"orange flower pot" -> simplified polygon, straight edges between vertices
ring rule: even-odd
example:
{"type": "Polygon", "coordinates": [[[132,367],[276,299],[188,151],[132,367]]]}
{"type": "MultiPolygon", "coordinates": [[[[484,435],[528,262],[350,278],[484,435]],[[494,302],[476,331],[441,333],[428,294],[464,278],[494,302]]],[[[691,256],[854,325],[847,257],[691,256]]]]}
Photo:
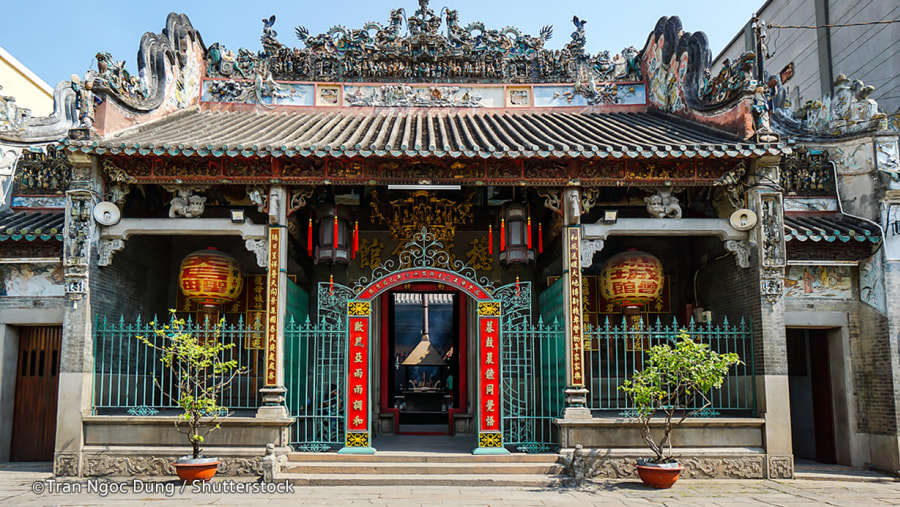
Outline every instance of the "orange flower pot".
{"type": "Polygon", "coordinates": [[[662,467],[638,465],[637,467],[639,476],[644,483],[649,486],[660,489],[666,489],[671,488],[678,479],[683,470],[683,466],[671,467],[662,467]]]}
{"type": "Polygon", "coordinates": [[[216,473],[220,461],[197,460],[207,462],[195,463],[181,463],[177,462],[173,463],[177,474],[180,479],[187,482],[192,482],[196,480],[209,481],[216,473]]]}

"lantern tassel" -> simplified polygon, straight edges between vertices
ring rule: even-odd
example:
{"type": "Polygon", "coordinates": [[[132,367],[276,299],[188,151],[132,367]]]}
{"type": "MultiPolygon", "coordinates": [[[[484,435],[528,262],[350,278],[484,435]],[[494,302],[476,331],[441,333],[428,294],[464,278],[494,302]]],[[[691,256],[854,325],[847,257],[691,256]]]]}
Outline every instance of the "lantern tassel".
{"type": "Polygon", "coordinates": [[[359,247],[359,232],[358,219],[355,223],[353,236],[353,240],[352,253],[351,257],[355,259],[356,254],[358,253],[359,247]]]}
{"type": "Polygon", "coordinates": [[[506,247],[505,236],[506,229],[505,222],[505,218],[501,219],[500,242],[500,252],[504,252],[506,247]]]}
{"type": "Polygon", "coordinates": [[[489,255],[493,256],[493,239],[492,224],[489,224],[488,243],[488,249],[489,255]]]}
{"type": "Polygon", "coordinates": [[[339,231],[338,218],[336,214],[335,215],[334,220],[332,241],[333,245],[332,254],[336,257],[337,250],[339,246],[339,241],[338,237],[339,231]]]}
{"type": "Polygon", "coordinates": [[[516,296],[518,297],[520,293],[520,282],[519,275],[517,272],[516,279],[516,296]]]}
{"type": "Polygon", "coordinates": [[[307,238],[308,254],[311,257],[313,253],[313,221],[311,216],[310,216],[308,224],[307,238]]]}
{"type": "Polygon", "coordinates": [[[542,225],[543,224],[539,223],[538,230],[538,251],[539,253],[543,253],[543,240],[542,225]]]}
{"type": "Polygon", "coordinates": [[[333,290],[334,282],[333,273],[331,273],[329,279],[329,293],[332,294],[333,294],[333,290]]]}
{"type": "Polygon", "coordinates": [[[532,249],[532,224],[530,214],[529,214],[527,218],[527,249],[530,250],[532,249]]]}

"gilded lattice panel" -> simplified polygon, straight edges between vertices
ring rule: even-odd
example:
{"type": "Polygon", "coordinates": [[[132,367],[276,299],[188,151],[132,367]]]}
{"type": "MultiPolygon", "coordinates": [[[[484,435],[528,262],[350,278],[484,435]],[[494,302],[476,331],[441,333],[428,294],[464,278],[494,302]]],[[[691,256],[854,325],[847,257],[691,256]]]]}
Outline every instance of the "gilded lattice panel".
{"type": "Polygon", "coordinates": [[[348,304],[348,315],[353,316],[368,316],[370,313],[370,302],[350,301],[348,304]]]}
{"type": "Polygon", "coordinates": [[[369,447],[369,433],[355,433],[347,432],[346,435],[346,447],[369,447]]]}
{"type": "Polygon", "coordinates": [[[502,433],[496,432],[492,433],[479,433],[479,447],[484,448],[499,448],[503,447],[502,440],[502,433]]]}
{"type": "Polygon", "coordinates": [[[493,301],[489,302],[478,302],[478,316],[500,316],[501,306],[499,301],[493,301]]]}

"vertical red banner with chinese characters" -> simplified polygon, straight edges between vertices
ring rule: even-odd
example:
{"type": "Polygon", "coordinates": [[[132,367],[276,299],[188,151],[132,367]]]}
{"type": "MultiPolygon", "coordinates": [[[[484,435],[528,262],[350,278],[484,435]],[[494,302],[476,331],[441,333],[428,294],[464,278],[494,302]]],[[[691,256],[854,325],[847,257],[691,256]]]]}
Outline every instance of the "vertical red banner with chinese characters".
{"type": "Polygon", "coordinates": [[[348,355],[349,368],[348,391],[347,395],[348,405],[348,423],[347,428],[349,432],[368,431],[368,331],[369,319],[361,317],[351,317],[349,321],[350,331],[349,357],[348,355]]]}
{"type": "Polygon", "coordinates": [[[583,353],[582,282],[580,259],[580,227],[576,226],[567,228],[566,237],[569,286],[568,308],[571,328],[571,340],[572,364],[570,384],[575,387],[580,387],[584,386],[583,353]]]}
{"type": "Polygon", "coordinates": [[[479,433],[479,448],[502,448],[500,381],[500,339],[500,313],[501,303],[497,301],[483,301],[478,303],[479,355],[479,379],[478,386],[479,419],[478,423],[479,433]]]}
{"type": "Polygon", "coordinates": [[[269,260],[267,278],[266,331],[266,375],[265,386],[277,386],[277,368],[278,320],[278,313],[280,292],[279,281],[279,255],[282,229],[278,227],[269,227],[269,242],[268,246],[269,260]]]}
{"type": "Polygon", "coordinates": [[[493,317],[480,318],[480,333],[482,346],[480,356],[482,379],[482,413],[479,427],[481,431],[500,431],[499,374],[499,318],[493,317]]]}
{"type": "Polygon", "coordinates": [[[345,448],[370,448],[369,402],[369,367],[370,315],[371,303],[363,301],[349,301],[348,306],[348,343],[346,397],[347,403],[345,448]]]}

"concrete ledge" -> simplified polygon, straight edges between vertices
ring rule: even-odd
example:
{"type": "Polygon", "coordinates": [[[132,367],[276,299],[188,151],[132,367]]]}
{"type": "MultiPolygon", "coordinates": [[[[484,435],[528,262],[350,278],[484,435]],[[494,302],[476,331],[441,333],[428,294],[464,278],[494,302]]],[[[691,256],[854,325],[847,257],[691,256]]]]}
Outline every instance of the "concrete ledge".
{"type": "Polygon", "coordinates": [[[662,219],[654,218],[619,218],[615,224],[608,224],[598,223],[582,225],[584,240],[599,239],[605,240],[610,236],[620,235],[637,236],[656,236],[660,235],[673,236],[718,236],[722,241],[731,240],[744,240],[748,238],[748,232],[738,231],[732,227],[728,219],[704,218],[662,219]]]}
{"type": "Polygon", "coordinates": [[[267,237],[267,226],[263,224],[254,224],[248,220],[238,224],[232,223],[230,219],[224,218],[150,218],[134,219],[124,218],[118,223],[109,227],[102,227],[100,235],[101,239],[121,239],[126,240],[133,235],[182,236],[238,235],[245,239],[263,239],[267,237]]]}

